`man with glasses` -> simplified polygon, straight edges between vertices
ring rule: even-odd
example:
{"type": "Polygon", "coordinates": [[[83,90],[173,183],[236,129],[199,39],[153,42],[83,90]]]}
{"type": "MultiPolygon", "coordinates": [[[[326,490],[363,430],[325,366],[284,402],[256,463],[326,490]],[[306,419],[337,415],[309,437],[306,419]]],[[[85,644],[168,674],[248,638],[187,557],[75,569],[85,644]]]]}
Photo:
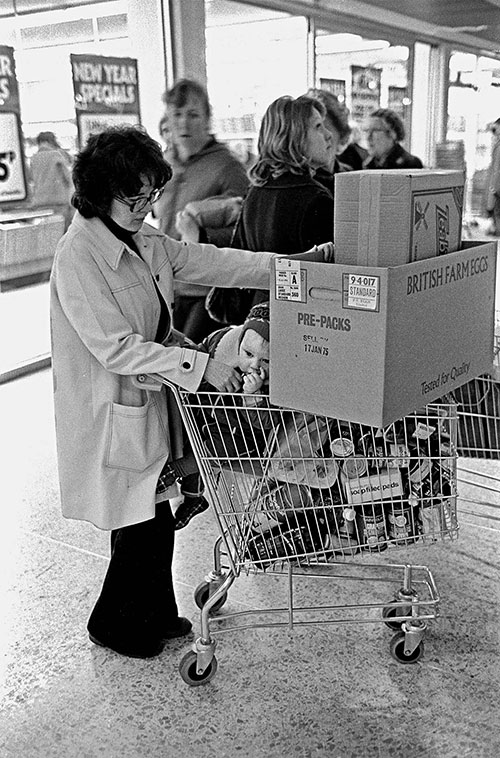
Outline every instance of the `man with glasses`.
{"type": "Polygon", "coordinates": [[[405,130],[403,122],[396,112],[389,109],[380,108],[371,113],[365,135],[370,156],[364,165],[364,169],[422,169],[423,165],[421,160],[404,149],[401,144],[405,137],[405,130]]]}

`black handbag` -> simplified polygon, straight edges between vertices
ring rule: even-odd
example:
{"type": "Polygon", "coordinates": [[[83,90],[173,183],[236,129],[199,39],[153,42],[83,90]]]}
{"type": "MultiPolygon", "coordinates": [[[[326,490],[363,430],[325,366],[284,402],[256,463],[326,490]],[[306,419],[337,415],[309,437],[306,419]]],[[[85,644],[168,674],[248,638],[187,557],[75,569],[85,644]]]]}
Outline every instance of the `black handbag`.
{"type": "Polygon", "coordinates": [[[232,287],[225,288],[221,287],[213,287],[206,296],[205,307],[210,317],[215,321],[223,325],[239,325],[243,323],[252,305],[255,291],[251,289],[232,287]]]}
{"type": "MultiPolygon", "coordinates": [[[[239,325],[243,323],[247,315],[253,304],[255,290],[245,288],[231,287],[224,288],[215,286],[208,293],[205,300],[205,307],[210,317],[215,321],[223,325],[239,325]]],[[[243,202],[234,226],[231,238],[230,246],[233,247],[237,230],[242,218],[244,202],[243,202]]]]}

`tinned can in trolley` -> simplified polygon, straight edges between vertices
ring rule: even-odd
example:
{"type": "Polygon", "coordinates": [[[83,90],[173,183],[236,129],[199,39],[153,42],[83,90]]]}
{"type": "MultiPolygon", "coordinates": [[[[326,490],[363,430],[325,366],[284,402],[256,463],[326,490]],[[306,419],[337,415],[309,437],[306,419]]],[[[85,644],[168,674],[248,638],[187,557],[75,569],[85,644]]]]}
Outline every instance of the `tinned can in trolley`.
{"type": "Polygon", "coordinates": [[[404,501],[400,503],[392,503],[387,506],[388,510],[387,515],[389,541],[399,545],[411,543],[415,542],[414,532],[415,533],[413,510],[410,502],[404,501]]]}
{"type": "Polygon", "coordinates": [[[360,506],[360,532],[361,546],[363,550],[378,552],[387,549],[387,544],[386,523],[384,507],[382,503],[366,503],[360,506]]]}
{"type": "Polygon", "coordinates": [[[366,473],[368,468],[366,458],[358,455],[354,455],[347,458],[342,462],[342,470],[346,477],[350,479],[358,478],[366,473]]]}
{"type": "Polygon", "coordinates": [[[343,554],[355,555],[359,550],[359,537],[357,525],[357,514],[355,509],[349,506],[345,506],[341,510],[340,522],[338,528],[338,536],[341,541],[343,554]]]}
{"type": "Polygon", "coordinates": [[[353,440],[347,437],[341,436],[333,439],[330,446],[331,450],[332,456],[336,457],[345,458],[354,454],[355,447],[353,440]]]}

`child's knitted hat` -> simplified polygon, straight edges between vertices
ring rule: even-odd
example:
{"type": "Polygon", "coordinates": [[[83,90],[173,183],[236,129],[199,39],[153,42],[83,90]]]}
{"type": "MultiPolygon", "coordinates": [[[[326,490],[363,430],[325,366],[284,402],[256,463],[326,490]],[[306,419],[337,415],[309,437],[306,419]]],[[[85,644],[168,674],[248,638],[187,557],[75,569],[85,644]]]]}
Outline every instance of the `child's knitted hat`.
{"type": "Polygon", "coordinates": [[[240,338],[240,343],[245,331],[251,329],[258,333],[262,338],[269,342],[270,323],[270,311],[269,302],[263,302],[257,304],[251,308],[243,325],[240,338]]]}

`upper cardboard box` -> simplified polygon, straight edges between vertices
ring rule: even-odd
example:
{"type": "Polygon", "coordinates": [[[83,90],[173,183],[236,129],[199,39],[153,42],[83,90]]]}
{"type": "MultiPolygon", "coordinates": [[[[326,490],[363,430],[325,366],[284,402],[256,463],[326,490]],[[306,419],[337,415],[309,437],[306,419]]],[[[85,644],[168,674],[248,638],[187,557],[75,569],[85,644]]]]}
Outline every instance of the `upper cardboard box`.
{"type": "Polygon", "coordinates": [[[460,248],[464,189],[464,171],[418,170],[376,170],[339,173],[335,179],[334,237],[336,262],[342,264],[380,266],[394,266],[456,251],[460,248]]]}

